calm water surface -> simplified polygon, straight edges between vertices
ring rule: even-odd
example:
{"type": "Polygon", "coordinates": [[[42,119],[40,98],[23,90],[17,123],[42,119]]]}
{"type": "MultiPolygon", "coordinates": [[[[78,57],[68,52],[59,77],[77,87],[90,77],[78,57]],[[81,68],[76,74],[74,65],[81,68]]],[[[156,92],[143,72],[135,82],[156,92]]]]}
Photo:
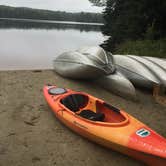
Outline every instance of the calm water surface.
{"type": "Polygon", "coordinates": [[[83,46],[88,46],[99,45],[104,41],[104,37],[100,31],[100,28],[95,27],[90,25],[87,27],[79,25],[80,26],[69,25],[71,26],[65,26],[61,24],[51,25],[46,24],[24,23],[8,22],[0,21],[0,70],[14,70],[37,69],[52,69],[52,62],[56,56],[66,51],[73,50],[83,46]]]}

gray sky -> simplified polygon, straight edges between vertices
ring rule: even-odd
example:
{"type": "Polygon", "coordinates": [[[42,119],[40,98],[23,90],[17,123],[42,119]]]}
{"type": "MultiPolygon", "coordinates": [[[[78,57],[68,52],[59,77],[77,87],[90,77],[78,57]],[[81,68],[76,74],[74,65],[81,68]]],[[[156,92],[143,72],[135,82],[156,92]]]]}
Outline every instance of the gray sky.
{"type": "Polygon", "coordinates": [[[103,8],[94,6],[87,0],[0,0],[0,5],[6,5],[20,7],[27,7],[43,9],[54,10],[58,10],[72,12],[78,12],[82,11],[89,12],[101,12],[103,8]]]}

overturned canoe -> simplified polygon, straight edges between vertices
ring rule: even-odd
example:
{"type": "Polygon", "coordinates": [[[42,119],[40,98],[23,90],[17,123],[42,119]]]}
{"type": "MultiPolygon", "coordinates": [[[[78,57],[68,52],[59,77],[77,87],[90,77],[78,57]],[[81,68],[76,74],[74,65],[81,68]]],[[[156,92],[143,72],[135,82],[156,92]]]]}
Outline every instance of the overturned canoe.
{"type": "Polygon", "coordinates": [[[134,99],[136,99],[136,92],[134,87],[132,83],[121,73],[117,71],[115,73],[108,76],[104,76],[94,81],[105,89],[116,94],[117,95],[127,98],[134,99]]]}
{"type": "Polygon", "coordinates": [[[78,50],[69,52],[66,52],[58,56],[54,61],[54,68],[57,73],[65,77],[76,79],[90,79],[97,78],[100,76],[107,75],[113,73],[115,70],[115,65],[114,65],[112,56],[108,54],[100,47],[85,47],[78,50]]]}
{"type": "Polygon", "coordinates": [[[124,111],[117,108],[107,103],[100,99],[94,97],[86,93],[81,92],[77,92],[69,89],[59,88],[55,86],[49,86],[45,86],[43,90],[45,98],[52,110],[55,114],[58,119],[71,129],[83,136],[93,141],[109,148],[113,149],[140,160],[150,165],[157,166],[165,166],[166,160],[166,140],[161,136],[145,125],[124,111]]]}
{"type": "Polygon", "coordinates": [[[143,63],[137,60],[134,56],[125,55],[113,55],[114,59],[117,69],[127,77],[134,85],[148,88],[152,88],[154,84],[160,84],[161,82],[161,81],[158,76],[159,75],[154,74],[154,73],[151,68],[152,68],[152,66],[148,67],[143,63]]]}
{"type": "Polygon", "coordinates": [[[159,66],[166,71],[166,59],[153,57],[144,57],[144,58],[149,60],[153,62],[155,64],[159,66]]]}
{"type": "Polygon", "coordinates": [[[151,71],[152,74],[158,79],[159,83],[160,84],[166,87],[166,72],[161,65],[157,64],[150,60],[146,58],[138,56],[128,56],[131,58],[139,62],[140,63],[141,63],[150,71],[151,71]]]}

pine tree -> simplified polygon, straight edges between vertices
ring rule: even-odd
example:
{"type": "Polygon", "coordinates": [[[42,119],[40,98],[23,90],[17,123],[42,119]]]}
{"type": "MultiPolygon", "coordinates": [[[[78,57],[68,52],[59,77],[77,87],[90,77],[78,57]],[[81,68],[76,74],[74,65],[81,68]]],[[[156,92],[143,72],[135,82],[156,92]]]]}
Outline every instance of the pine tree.
{"type": "Polygon", "coordinates": [[[132,40],[143,39],[147,37],[151,39],[158,39],[162,36],[166,36],[166,21],[164,21],[166,17],[166,1],[164,0],[142,0],[136,1],[130,0],[124,1],[126,0],[107,0],[106,9],[105,7],[104,16],[105,24],[102,31],[105,35],[109,36],[109,38],[103,45],[107,50],[111,50],[113,49],[119,44],[123,42],[128,40],[132,40]]]}

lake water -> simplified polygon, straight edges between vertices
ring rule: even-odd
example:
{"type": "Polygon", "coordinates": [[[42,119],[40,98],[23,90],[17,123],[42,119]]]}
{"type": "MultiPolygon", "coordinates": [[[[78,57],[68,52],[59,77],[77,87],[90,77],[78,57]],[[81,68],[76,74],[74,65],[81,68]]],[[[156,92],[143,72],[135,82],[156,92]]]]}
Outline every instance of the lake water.
{"type": "Polygon", "coordinates": [[[56,56],[66,51],[77,49],[83,46],[88,46],[99,45],[104,41],[104,37],[101,32],[100,29],[101,26],[97,25],[66,24],[58,23],[51,23],[37,22],[39,23],[31,22],[26,22],[14,20],[0,20],[0,70],[15,70],[38,69],[53,69],[52,63],[56,56]]]}

